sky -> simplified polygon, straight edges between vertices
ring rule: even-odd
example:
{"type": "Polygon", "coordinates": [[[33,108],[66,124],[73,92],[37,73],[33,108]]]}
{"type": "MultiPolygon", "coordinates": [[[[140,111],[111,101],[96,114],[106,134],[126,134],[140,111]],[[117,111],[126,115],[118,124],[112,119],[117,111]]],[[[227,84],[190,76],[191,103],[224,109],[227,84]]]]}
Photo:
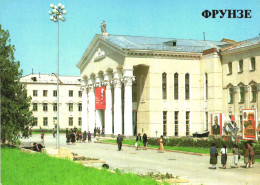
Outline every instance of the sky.
{"type": "Polygon", "coordinates": [[[107,24],[107,30],[108,34],[171,38],[203,40],[203,32],[205,32],[206,40],[214,40],[219,41],[224,38],[240,41],[259,36],[260,30],[260,0],[63,0],[0,0],[0,22],[2,29],[9,30],[11,42],[16,47],[15,56],[16,60],[20,62],[23,75],[27,75],[32,73],[32,68],[34,73],[49,74],[57,72],[57,23],[50,21],[48,13],[50,9],[49,5],[61,3],[65,5],[67,13],[65,22],[60,22],[59,33],[60,46],[59,49],[60,58],[59,71],[60,75],[76,76],[80,76],[80,71],[76,66],[85,51],[96,34],[101,34],[100,24],[105,20],[107,24]],[[205,10],[211,10],[213,9],[221,10],[230,9],[234,9],[251,10],[251,14],[252,18],[244,19],[233,18],[229,19],[225,16],[224,18],[204,18],[201,13],[205,10]]]}

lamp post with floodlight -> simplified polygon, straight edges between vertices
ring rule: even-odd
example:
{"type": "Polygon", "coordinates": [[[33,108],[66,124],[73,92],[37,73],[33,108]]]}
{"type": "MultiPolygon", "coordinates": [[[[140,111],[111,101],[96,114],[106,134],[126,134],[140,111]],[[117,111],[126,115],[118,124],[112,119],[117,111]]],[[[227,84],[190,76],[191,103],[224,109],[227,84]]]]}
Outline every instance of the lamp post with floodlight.
{"type": "Polygon", "coordinates": [[[59,20],[65,21],[65,17],[62,16],[65,15],[67,13],[65,9],[65,6],[60,3],[59,2],[58,6],[54,6],[53,4],[50,4],[51,11],[49,11],[50,16],[50,20],[54,22],[57,22],[57,133],[56,148],[59,148],[59,20]]]}

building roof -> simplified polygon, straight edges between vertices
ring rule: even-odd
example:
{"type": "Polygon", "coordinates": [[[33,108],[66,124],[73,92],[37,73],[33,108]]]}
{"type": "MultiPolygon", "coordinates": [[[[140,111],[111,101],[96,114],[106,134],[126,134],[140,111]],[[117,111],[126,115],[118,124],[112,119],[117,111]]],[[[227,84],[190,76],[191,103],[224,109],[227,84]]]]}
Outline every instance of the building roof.
{"type": "Polygon", "coordinates": [[[260,44],[260,36],[253,38],[239,42],[233,45],[232,45],[229,47],[225,49],[224,47],[223,50],[228,51],[234,50],[237,49],[246,47],[255,45],[260,44]]]}
{"type": "Polygon", "coordinates": [[[168,38],[150,37],[139,36],[117,35],[107,35],[109,36],[98,35],[101,39],[105,40],[125,50],[148,50],[163,51],[184,52],[199,53],[205,50],[212,48],[217,48],[217,51],[218,50],[222,47],[229,45],[230,44],[226,42],[216,41],[209,41],[185,39],[168,38]]]}
{"type": "MultiPolygon", "coordinates": [[[[41,83],[56,84],[57,82],[56,75],[54,74],[28,74],[30,75],[23,76],[20,80],[20,82],[25,83],[41,83]]],[[[79,76],[59,76],[59,77],[61,84],[76,84],[80,85],[81,83],[81,77],[79,76]]]]}

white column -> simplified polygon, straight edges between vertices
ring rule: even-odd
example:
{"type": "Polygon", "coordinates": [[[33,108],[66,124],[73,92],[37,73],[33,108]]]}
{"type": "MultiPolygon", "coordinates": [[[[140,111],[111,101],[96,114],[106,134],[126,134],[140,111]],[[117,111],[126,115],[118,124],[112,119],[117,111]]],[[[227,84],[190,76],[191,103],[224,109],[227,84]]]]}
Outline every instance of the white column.
{"type": "Polygon", "coordinates": [[[106,87],[106,101],[105,118],[105,134],[112,134],[112,99],[111,84],[112,74],[111,72],[107,72],[104,76],[105,83],[106,87]]]}
{"type": "Polygon", "coordinates": [[[132,81],[134,80],[133,73],[133,69],[124,69],[124,73],[123,80],[125,88],[124,93],[125,91],[124,102],[124,135],[127,136],[133,136],[133,126],[132,109],[132,81]]]}
{"type": "Polygon", "coordinates": [[[89,89],[89,131],[92,133],[94,133],[95,121],[95,97],[94,86],[92,80],[93,82],[93,78],[89,80],[88,91],[89,89]]]}
{"type": "Polygon", "coordinates": [[[122,75],[120,71],[118,69],[115,73],[114,71],[114,77],[113,81],[114,85],[114,133],[115,135],[120,134],[122,134],[122,102],[121,91],[121,87],[122,87],[120,79],[122,75]]]}
{"type": "Polygon", "coordinates": [[[87,103],[88,105],[87,89],[84,84],[84,87],[82,89],[82,110],[81,114],[82,120],[82,132],[87,131],[88,131],[88,114],[87,105],[88,107],[87,103]]]}

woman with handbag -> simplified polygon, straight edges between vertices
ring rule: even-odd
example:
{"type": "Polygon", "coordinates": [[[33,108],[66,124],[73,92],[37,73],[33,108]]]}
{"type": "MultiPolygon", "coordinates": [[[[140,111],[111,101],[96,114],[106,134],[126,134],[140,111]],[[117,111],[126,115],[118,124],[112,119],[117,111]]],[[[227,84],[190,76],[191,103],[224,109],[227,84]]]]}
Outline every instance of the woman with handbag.
{"type": "Polygon", "coordinates": [[[233,156],[233,161],[232,161],[235,165],[236,168],[238,168],[238,164],[240,157],[238,146],[239,145],[235,144],[233,150],[232,148],[233,156]]]}
{"type": "Polygon", "coordinates": [[[212,164],[212,169],[216,169],[217,159],[218,154],[217,151],[215,143],[213,143],[211,144],[210,153],[210,164],[212,164]]]}

